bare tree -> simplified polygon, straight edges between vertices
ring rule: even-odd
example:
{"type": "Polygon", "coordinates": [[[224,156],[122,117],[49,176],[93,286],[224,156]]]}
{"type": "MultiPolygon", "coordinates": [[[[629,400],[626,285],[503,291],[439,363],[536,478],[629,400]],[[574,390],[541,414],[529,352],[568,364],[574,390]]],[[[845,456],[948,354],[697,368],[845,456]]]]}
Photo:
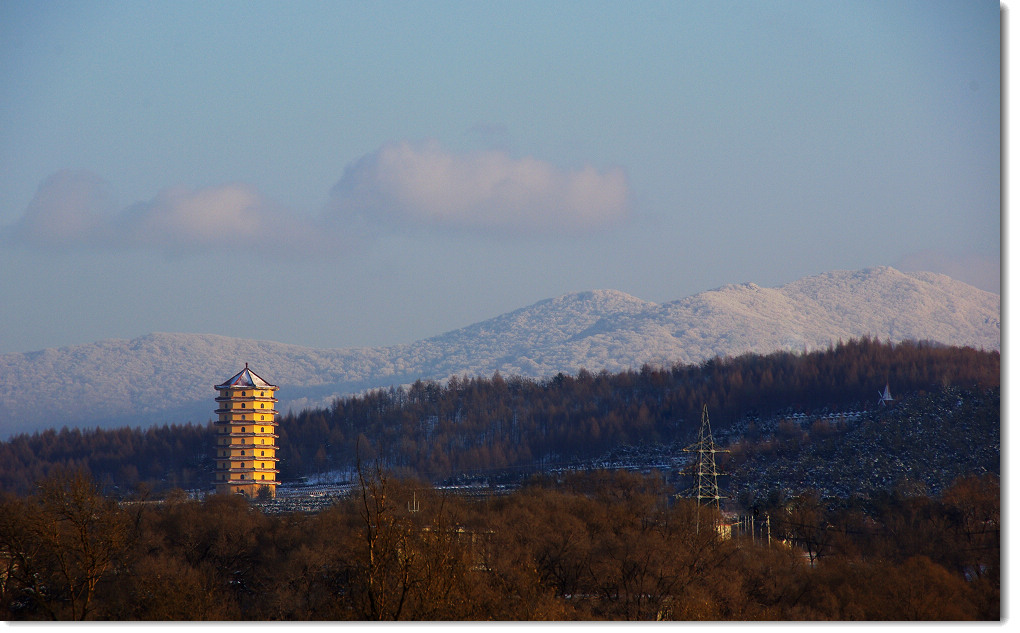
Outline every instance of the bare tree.
{"type": "Polygon", "coordinates": [[[116,558],[126,547],[128,528],[126,517],[113,501],[104,497],[86,472],[80,470],[58,473],[42,481],[35,497],[24,500],[6,500],[0,510],[0,553],[9,565],[4,588],[5,594],[19,593],[38,615],[55,620],[85,620],[93,613],[93,601],[98,583],[111,570],[116,558]]]}

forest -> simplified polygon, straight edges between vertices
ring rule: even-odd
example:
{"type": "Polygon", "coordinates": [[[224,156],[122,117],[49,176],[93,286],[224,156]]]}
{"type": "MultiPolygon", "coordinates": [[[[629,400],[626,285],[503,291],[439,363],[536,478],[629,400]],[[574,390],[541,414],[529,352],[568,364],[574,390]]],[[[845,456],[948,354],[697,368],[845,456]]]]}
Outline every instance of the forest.
{"type": "MultiPolygon", "coordinates": [[[[425,381],[336,399],[329,408],[288,412],[279,418],[280,478],[285,483],[322,473],[353,470],[358,453],[400,476],[437,483],[453,476],[543,472],[553,465],[595,458],[622,446],[689,443],[697,431],[703,406],[709,406],[714,430],[724,433],[751,418],[783,413],[873,409],[877,391],[889,383],[898,394],[933,392],[952,386],[975,389],[999,388],[1000,353],[912,341],[894,344],[867,337],[838,343],[822,351],[718,358],[697,365],[651,366],[619,373],[581,371],[536,381],[515,376],[455,377],[446,382],[425,381]]],[[[38,481],[61,469],[85,469],[105,493],[119,498],[132,495],[140,487],[158,492],[176,489],[207,489],[212,485],[212,424],[170,424],[151,428],[67,429],[54,419],[53,429],[0,441],[0,490],[30,495],[38,481]]]]}
{"type": "Polygon", "coordinates": [[[104,494],[86,471],[53,472],[27,497],[0,492],[0,620],[283,620],[743,620],[998,620],[1000,616],[1000,486],[996,476],[965,477],[936,497],[889,494],[832,505],[807,492],[768,515],[768,538],[737,532],[728,538],[714,528],[715,511],[673,496],[659,476],[607,471],[536,477],[510,494],[470,499],[440,492],[425,481],[396,478],[376,465],[360,466],[355,492],[321,512],[269,514],[241,495],[211,495],[199,501],[176,491],[157,502],[145,496],[118,501],[104,494]]]}
{"type": "Polygon", "coordinates": [[[344,472],[350,489],[314,512],[238,495],[205,494],[211,490],[211,425],[170,425],[145,429],[49,430],[0,442],[0,620],[999,620],[1000,614],[999,353],[918,342],[892,344],[864,338],[812,353],[755,355],[611,374],[583,371],[539,381],[512,377],[459,377],[336,399],[329,408],[287,413],[280,418],[281,478],[289,484],[320,473],[344,472]],[[734,471],[730,503],[737,517],[679,495],[676,472],[557,468],[561,465],[655,444],[671,452],[695,436],[705,404],[712,412],[713,428],[732,450],[719,458],[734,471]],[[477,489],[471,496],[443,481],[509,473],[517,477],[514,487],[477,489]],[[889,382],[900,398],[877,414],[876,393],[889,382]]]}

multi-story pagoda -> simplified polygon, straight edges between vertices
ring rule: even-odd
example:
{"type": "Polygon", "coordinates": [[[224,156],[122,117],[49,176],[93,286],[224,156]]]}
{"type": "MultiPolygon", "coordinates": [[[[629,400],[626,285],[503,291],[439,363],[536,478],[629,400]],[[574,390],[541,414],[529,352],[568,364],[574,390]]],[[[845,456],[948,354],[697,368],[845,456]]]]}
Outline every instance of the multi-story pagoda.
{"type": "Polygon", "coordinates": [[[249,369],[246,362],[244,369],[222,384],[216,385],[217,395],[216,447],[215,452],[216,472],[215,487],[217,493],[243,493],[249,496],[257,496],[262,489],[275,498],[277,481],[276,413],[274,405],[278,400],[273,396],[278,387],[270,384],[249,369]]]}

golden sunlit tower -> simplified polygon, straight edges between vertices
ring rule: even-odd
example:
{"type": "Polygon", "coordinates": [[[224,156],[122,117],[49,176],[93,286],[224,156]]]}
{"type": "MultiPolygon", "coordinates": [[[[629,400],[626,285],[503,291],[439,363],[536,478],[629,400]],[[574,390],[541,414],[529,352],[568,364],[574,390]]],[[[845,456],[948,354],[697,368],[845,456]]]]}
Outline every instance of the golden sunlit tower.
{"type": "Polygon", "coordinates": [[[224,383],[216,386],[218,407],[215,412],[218,416],[216,423],[216,478],[216,493],[242,493],[255,497],[264,487],[273,498],[276,493],[277,473],[275,404],[278,400],[273,396],[278,387],[270,384],[249,369],[246,362],[244,369],[224,383]]]}

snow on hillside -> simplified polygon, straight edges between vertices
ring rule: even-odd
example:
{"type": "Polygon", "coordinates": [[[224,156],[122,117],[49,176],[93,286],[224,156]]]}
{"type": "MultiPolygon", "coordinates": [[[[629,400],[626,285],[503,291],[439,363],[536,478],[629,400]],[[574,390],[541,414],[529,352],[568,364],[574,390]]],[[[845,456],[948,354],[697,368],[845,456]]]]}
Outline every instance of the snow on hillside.
{"type": "Polygon", "coordinates": [[[41,428],[69,426],[139,426],[209,420],[214,407],[212,386],[248,364],[280,387],[280,411],[325,404],[333,397],[376,387],[410,383],[419,378],[443,380],[452,375],[515,375],[542,377],[580,369],[618,371],[650,364],[696,363],[715,356],[782,350],[803,351],[865,335],[891,340],[922,339],[995,350],[1000,348],[1000,296],[934,273],[904,273],[884,267],[858,271],[838,271],[810,277],[774,289],[749,283],[726,286],[660,305],[613,290],[582,292],[543,301],[479,323],[407,345],[326,350],[213,335],[155,333],[132,340],[113,340],[29,353],[0,355],[0,438],[41,428]]]}

